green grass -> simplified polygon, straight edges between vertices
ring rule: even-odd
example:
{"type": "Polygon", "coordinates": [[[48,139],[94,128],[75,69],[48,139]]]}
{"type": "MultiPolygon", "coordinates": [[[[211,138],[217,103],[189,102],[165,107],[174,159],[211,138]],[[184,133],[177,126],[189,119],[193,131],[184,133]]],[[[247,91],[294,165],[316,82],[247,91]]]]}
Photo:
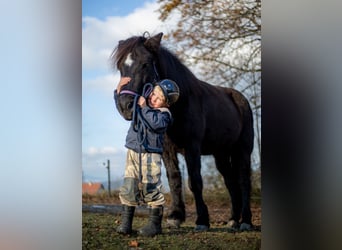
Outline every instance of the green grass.
{"type": "MultiPolygon", "coordinates": [[[[142,237],[137,234],[137,230],[146,224],[149,218],[145,217],[135,216],[133,222],[133,234],[127,236],[116,233],[115,229],[119,224],[121,219],[120,215],[101,213],[91,213],[83,212],[82,227],[82,249],[110,250],[113,249],[176,249],[189,249],[222,249],[226,250],[233,249],[245,249],[252,250],[261,248],[261,203],[260,190],[253,190],[251,200],[252,204],[253,222],[257,230],[249,232],[232,232],[227,227],[227,222],[229,215],[230,204],[227,190],[223,189],[214,190],[204,190],[203,196],[208,206],[210,218],[211,227],[208,232],[197,233],[193,232],[196,218],[195,203],[192,194],[188,192],[185,193],[185,199],[187,215],[186,222],[182,224],[179,229],[171,229],[167,227],[165,218],[169,208],[171,199],[170,194],[165,194],[166,201],[162,226],[163,226],[163,233],[152,238],[142,237]],[[135,240],[138,244],[138,247],[130,246],[135,240]]],[[[89,195],[82,195],[83,204],[120,204],[117,191],[113,191],[111,197],[106,194],[97,195],[93,196],[89,195]]]]}
{"type": "Polygon", "coordinates": [[[145,217],[134,217],[133,226],[133,234],[127,236],[116,233],[115,230],[119,223],[120,219],[119,215],[88,213],[83,213],[82,234],[82,249],[104,249],[102,250],[118,249],[195,249],[260,249],[261,243],[261,231],[243,232],[232,232],[224,225],[214,225],[207,232],[197,233],[193,232],[193,222],[186,222],[178,229],[167,229],[165,220],[163,220],[163,233],[152,238],[138,236],[137,231],[139,228],[146,224],[148,219],[145,217]],[[130,246],[134,240],[138,243],[138,247],[130,246]]]}

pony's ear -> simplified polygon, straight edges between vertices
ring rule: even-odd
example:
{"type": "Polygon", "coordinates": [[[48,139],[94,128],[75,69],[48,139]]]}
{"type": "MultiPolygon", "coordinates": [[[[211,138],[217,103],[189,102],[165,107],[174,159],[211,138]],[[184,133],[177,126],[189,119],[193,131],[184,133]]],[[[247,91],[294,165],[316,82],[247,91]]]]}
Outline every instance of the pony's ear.
{"type": "Polygon", "coordinates": [[[144,46],[149,50],[153,52],[157,52],[159,49],[161,41],[163,34],[162,32],[150,38],[145,41],[144,46]]]}

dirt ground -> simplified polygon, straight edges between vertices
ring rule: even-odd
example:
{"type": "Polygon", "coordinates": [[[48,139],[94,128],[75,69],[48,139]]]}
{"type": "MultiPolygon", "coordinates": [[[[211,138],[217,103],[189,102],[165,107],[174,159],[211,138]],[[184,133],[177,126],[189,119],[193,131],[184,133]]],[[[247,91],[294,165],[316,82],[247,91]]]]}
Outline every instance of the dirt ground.
{"type": "MultiPolygon", "coordinates": [[[[206,202],[209,212],[210,218],[210,222],[212,226],[222,226],[227,224],[230,214],[230,205],[229,200],[227,200],[225,194],[215,193],[204,193],[204,198],[206,202]]],[[[95,196],[83,195],[82,200],[83,204],[86,205],[102,204],[111,205],[120,205],[120,201],[117,192],[113,192],[110,198],[107,194],[99,195],[95,196]]],[[[257,230],[261,230],[261,203],[259,199],[252,199],[251,204],[252,218],[252,222],[256,229],[257,230]]],[[[191,194],[187,194],[185,197],[186,209],[186,221],[195,223],[196,219],[196,209],[195,204],[193,198],[191,194]]],[[[168,214],[171,201],[170,194],[165,194],[166,203],[165,206],[165,214],[168,214]]]]}
{"type": "Polygon", "coordinates": [[[124,235],[118,234],[115,230],[121,220],[121,208],[117,193],[112,194],[112,198],[105,195],[90,196],[86,195],[83,196],[82,231],[82,249],[88,250],[99,249],[107,250],[116,249],[152,249],[172,249],[205,250],[209,249],[244,250],[257,250],[261,249],[261,206],[260,198],[253,197],[251,209],[253,214],[252,221],[254,228],[252,231],[242,232],[231,230],[227,226],[230,210],[228,195],[223,192],[208,192],[203,195],[209,210],[210,220],[210,230],[198,233],[193,231],[196,219],[196,211],[193,198],[191,194],[185,196],[186,214],[187,214],[186,221],[177,229],[168,227],[165,216],[169,213],[170,201],[170,196],[166,193],[165,215],[162,223],[163,233],[152,238],[139,236],[137,229],[147,224],[148,218],[147,208],[139,207],[136,211],[136,215],[133,221],[133,230],[131,235],[124,235]],[[106,212],[91,212],[85,211],[84,207],[107,208],[116,208],[106,212]]]}

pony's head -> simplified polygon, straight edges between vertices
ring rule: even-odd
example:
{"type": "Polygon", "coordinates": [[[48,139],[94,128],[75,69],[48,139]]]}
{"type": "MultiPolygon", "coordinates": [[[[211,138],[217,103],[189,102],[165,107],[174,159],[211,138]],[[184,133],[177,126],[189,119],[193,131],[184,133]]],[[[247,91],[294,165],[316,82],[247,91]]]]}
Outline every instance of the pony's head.
{"type": "Polygon", "coordinates": [[[118,45],[114,50],[112,54],[112,59],[116,68],[120,71],[121,77],[130,77],[131,81],[126,85],[122,86],[122,90],[118,94],[118,110],[123,117],[127,120],[132,120],[133,104],[135,95],[141,95],[145,84],[148,83],[154,83],[159,80],[158,72],[156,66],[157,55],[160,47],[160,44],[163,33],[160,33],[150,38],[145,32],[143,36],[136,36],[120,41],[118,45]]]}

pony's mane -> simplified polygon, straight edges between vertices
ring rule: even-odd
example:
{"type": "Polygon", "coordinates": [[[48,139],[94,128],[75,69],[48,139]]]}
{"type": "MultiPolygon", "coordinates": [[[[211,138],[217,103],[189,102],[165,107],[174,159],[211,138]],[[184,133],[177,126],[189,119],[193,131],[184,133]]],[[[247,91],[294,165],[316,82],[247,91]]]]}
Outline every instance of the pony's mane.
{"type": "Polygon", "coordinates": [[[181,60],[173,53],[166,48],[161,45],[159,52],[159,61],[161,74],[163,78],[168,78],[174,80],[179,86],[184,91],[189,91],[191,88],[194,92],[194,84],[198,86],[199,81],[196,77],[187,66],[185,66],[181,60]]]}

